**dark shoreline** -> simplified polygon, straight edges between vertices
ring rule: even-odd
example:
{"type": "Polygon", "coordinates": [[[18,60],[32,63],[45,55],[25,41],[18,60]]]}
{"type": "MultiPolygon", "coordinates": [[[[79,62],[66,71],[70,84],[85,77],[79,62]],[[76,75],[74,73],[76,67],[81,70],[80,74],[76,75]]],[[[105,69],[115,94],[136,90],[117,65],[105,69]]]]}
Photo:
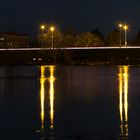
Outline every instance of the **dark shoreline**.
{"type": "Polygon", "coordinates": [[[140,50],[139,48],[129,49],[124,49],[120,48],[122,49],[106,49],[86,50],[27,50],[8,50],[0,51],[0,65],[47,65],[52,64],[73,65],[99,65],[103,64],[108,65],[140,65],[140,50]]]}

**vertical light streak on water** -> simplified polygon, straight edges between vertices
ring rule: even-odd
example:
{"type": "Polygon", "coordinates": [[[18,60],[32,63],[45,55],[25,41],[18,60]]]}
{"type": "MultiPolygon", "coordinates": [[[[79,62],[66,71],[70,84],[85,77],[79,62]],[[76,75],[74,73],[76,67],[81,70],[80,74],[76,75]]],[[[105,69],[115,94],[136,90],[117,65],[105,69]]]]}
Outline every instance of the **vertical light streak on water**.
{"type": "Polygon", "coordinates": [[[125,121],[128,121],[128,66],[124,66],[124,102],[125,116],[125,121]]]}
{"type": "Polygon", "coordinates": [[[128,66],[124,66],[124,106],[125,116],[125,120],[124,118],[125,122],[125,135],[128,136],[128,76],[129,78],[128,73],[129,75],[128,70],[128,66]]]}
{"type": "Polygon", "coordinates": [[[120,116],[121,123],[123,120],[123,113],[122,115],[123,107],[123,100],[122,95],[123,97],[122,93],[123,95],[123,80],[122,67],[120,67],[119,70],[119,102],[120,116]]]}
{"type": "Polygon", "coordinates": [[[46,66],[41,66],[41,78],[45,78],[45,72],[46,66]]]}
{"type": "Polygon", "coordinates": [[[49,94],[50,98],[50,118],[51,124],[50,128],[53,128],[54,126],[54,84],[55,80],[54,73],[55,67],[53,66],[49,66],[50,74],[49,80],[50,86],[49,94]]]}
{"type": "Polygon", "coordinates": [[[44,75],[45,73],[45,66],[41,66],[41,72],[40,85],[40,97],[41,111],[40,115],[41,117],[41,128],[43,132],[44,130],[44,124],[45,110],[44,106],[45,102],[45,83],[46,79],[44,75]]]}
{"type": "Polygon", "coordinates": [[[121,125],[120,123],[121,132],[121,136],[128,136],[128,89],[129,75],[128,77],[129,73],[128,74],[129,67],[127,66],[120,66],[119,69],[119,75],[118,73],[119,77],[119,105],[120,115],[120,119],[121,125]]]}

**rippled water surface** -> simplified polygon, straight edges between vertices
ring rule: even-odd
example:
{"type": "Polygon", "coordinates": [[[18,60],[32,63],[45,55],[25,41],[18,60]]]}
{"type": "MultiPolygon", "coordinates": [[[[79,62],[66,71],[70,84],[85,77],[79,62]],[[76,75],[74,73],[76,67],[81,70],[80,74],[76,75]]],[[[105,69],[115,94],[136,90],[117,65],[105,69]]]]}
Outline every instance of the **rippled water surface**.
{"type": "Polygon", "coordinates": [[[112,140],[116,139],[129,140],[140,140],[140,67],[128,66],[4,66],[0,68],[0,139],[3,140],[78,140],[112,140]]]}

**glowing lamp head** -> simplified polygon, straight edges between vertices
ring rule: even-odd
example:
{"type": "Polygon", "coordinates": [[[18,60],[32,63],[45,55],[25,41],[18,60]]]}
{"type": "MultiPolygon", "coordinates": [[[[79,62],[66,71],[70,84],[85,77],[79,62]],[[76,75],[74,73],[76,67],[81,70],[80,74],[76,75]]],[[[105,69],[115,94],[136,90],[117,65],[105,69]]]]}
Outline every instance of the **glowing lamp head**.
{"type": "Polygon", "coordinates": [[[119,24],[119,28],[122,28],[123,25],[121,24],[119,24]]]}
{"type": "Polygon", "coordinates": [[[41,25],[40,29],[41,27],[41,30],[43,30],[45,29],[45,25],[41,25]]]}
{"type": "Polygon", "coordinates": [[[124,30],[128,30],[128,26],[126,25],[124,25],[124,30]]]}
{"type": "Polygon", "coordinates": [[[54,26],[50,27],[50,31],[52,31],[52,32],[56,29],[53,27],[54,26]]]}

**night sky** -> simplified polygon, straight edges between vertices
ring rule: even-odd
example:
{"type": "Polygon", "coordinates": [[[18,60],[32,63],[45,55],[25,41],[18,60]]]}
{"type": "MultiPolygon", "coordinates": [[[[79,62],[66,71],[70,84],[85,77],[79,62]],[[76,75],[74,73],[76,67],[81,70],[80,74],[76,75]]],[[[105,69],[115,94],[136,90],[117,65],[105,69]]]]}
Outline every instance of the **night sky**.
{"type": "Polygon", "coordinates": [[[0,6],[1,4],[0,13],[0,31],[6,31],[10,30],[22,33],[29,33],[30,35],[34,35],[38,32],[39,24],[43,22],[56,24],[59,28],[63,30],[67,28],[74,28],[80,31],[94,30],[96,27],[104,33],[116,27],[119,22],[124,22],[131,26],[130,27],[129,34],[134,34],[140,27],[140,0],[37,0],[2,0],[0,6]]]}

